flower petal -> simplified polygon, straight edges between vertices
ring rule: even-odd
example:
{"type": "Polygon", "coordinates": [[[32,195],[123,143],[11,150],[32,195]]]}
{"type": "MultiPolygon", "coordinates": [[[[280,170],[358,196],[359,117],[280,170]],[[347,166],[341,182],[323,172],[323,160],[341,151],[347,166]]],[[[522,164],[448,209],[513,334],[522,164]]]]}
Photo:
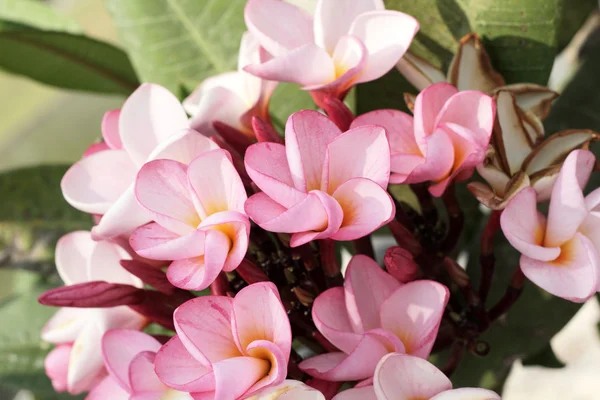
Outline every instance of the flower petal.
{"type": "Polygon", "coordinates": [[[189,166],[187,171],[189,186],[192,190],[193,198],[196,208],[203,218],[218,212],[227,211],[233,211],[244,212],[244,206],[247,196],[242,182],[226,151],[219,149],[204,153],[192,161],[189,166]]]}
{"type": "Polygon", "coordinates": [[[303,86],[310,86],[326,84],[334,80],[336,76],[334,62],[327,52],[321,48],[313,44],[305,44],[286,53],[261,64],[252,64],[244,67],[244,71],[261,78],[269,81],[290,82],[299,84],[303,86]]]}
{"type": "Polygon", "coordinates": [[[426,154],[426,138],[434,132],[437,118],[444,105],[453,95],[457,93],[457,89],[453,86],[444,82],[440,82],[432,85],[420,92],[415,101],[414,108],[414,132],[416,141],[423,154],[426,154]]]}
{"type": "Polygon", "coordinates": [[[347,355],[343,353],[328,353],[315,356],[301,362],[298,366],[306,373],[316,378],[332,381],[352,381],[365,379],[371,377],[379,361],[384,355],[388,353],[388,349],[383,345],[376,335],[372,335],[366,333],[356,347],[351,353],[347,355]]]}
{"type": "Polygon", "coordinates": [[[69,204],[82,211],[94,214],[105,214],[134,180],[137,170],[128,154],[123,150],[105,150],[93,154],[75,163],[65,174],[61,182],[61,188],[63,195],[69,204]]]}
{"type": "Polygon", "coordinates": [[[386,190],[388,184],[390,171],[390,148],[385,129],[379,126],[367,125],[352,129],[340,135],[328,144],[325,161],[326,168],[322,180],[322,185],[327,187],[327,193],[334,193],[341,185],[354,178],[367,178],[386,190]]]}
{"type": "Polygon", "coordinates": [[[344,285],[345,298],[346,306],[350,322],[355,332],[362,333],[368,330],[381,327],[380,316],[380,310],[381,306],[384,302],[394,291],[400,287],[400,283],[383,270],[375,261],[368,257],[363,255],[355,255],[350,261],[346,270],[344,285]]]}
{"type": "Polygon", "coordinates": [[[314,31],[315,43],[332,54],[340,38],[348,33],[352,24],[359,15],[369,11],[384,10],[385,6],[382,0],[352,0],[334,1],[322,0],[317,2],[314,14],[314,31]]]}
{"type": "Polygon", "coordinates": [[[95,380],[104,367],[100,345],[102,337],[106,330],[106,324],[104,320],[99,317],[87,322],[77,337],[73,345],[73,350],[69,362],[69,369],[67,378],[69,393],[76,394],[88,389],[90,384],[95,380]]]}
{"type": "Polygon", "coordinates": [[[450,136],[444,130],[440,129],[435,131],[426,138],[423,146],[425,149],[425,156],[420,163],[416,159],[412,160],[414,167],[406,179],[404,183],[419,183],[431,180],[437,182],[450,175],[453,166],[455,162],[455,156],[454,145],[450,136]]]}
{"type": "Polygon", "coordinates": [[[478,388],[460,388],[443,392],[431,398],[431,400],[501,400],[500,396],[494,392],[490,390],[478,388]]]}
{"type": "Polygon", "coordinates": [[[187,129],[173,135],[166,140],[160,143],[150,156],[150,159],[157,160],[162,159],[173,160],[188,165],[198,156],[206,152],[220,148],[215,142],[202,134],[192,129],[187,129]]]}
{"type": "Polygon", "coordinates": [[[130,394],[120,386],[118,382],[110,376],[107,376],[97,385],[92,388],[92,389],[86,397],[86,400],[103,400],[107,399],[116,400],[130,400],[130,394]]]}
{"type": "Polygon", "coordinates": [[[132,360],[129,366],[129,375],[128,377],[133,393],[140,394],[148,393],[148,395],[153,394],[156,396],[162,395],[165,391],[166,387],[158,377],[154,369],[154,362],[158,349],[155,351],[144,351],[137,354],[132,360]]]}
{"type": "Polygon", "coordinates": [[[210,216],[201,223],[199,228],[204,230],[209,229],[214,229],[222,232],[227,236],[230,241],[230,249],[225,263],[223,267],[223,271],[228,272],[235,270],[239,265],[247,253],[249,241],[250,227],[250,221],[246,215],[235,211],[226,211],[214,214],[210,216]]]}
{"type": "Polygon", "coordinates": [[[306,194],[296,189],[292,179],[287,159],[285,146],[280,144],[267,142],[263,142],[252,145],[247,149],[244,160],[247,173],[255,184],[267,195],[276,202],[286,208],[290,208],[305,198],[306,194]]]}
{"type": "Polygon", "coordinates": [[[249,31],[257,38],[262,46],[273,56],[278,57],[289,51],[308,43],[312,43],[314,39],[312,28],[312,19],[310,15],[301,9],[291,4],[276,0],[251,0],[247,2],[245,9],[245,21],[249,31]]]}
{"type": "Polygon", "coordinates": [[[285,132],[286,152],[292,178],[296,188],[301,191],[322,190],[321,180],[326,156],[327,145],[342,133],[337,126],[323,114],[310,110],[304,110],[291,115],[287,122],[285,132]]]}
{"type": "Polygon", "coordinates": [[[116,329],[106,332],[102,338],[102,352],[105,365],[110,375],[119,382],[120,386],[129,391],[132,389],[129,378],[129,368],[132,361],[139,353],[147,351],[155,352],[159,350],[161,345],[158,341],[151,336],[142,332],[132,330],[116,329]]]}
{"type": "Polygon", "coordinates": [[[371,233],[391,220],[395,214],[395,206],[393,200],[386,190],[373,181],[363,178],[355,178],[347,181],[337,188],[333,195],[343,210],[343,220],[341,226],[337,232],[331,237],[336,240],[353,240],[371,233]]]}
{"type": "Polygon", "coordinates": [[[57,243],[55,253],[55,261],[58,274],[66,285],[71,285],[89,281],[88,272],[86,267],[94,249],[96,242],[92,240],[90,233],[86,231],[75,231],[62,236],[57,243]]]}
{"type": "Polygon", "coordinates": [[[111,283],[119,283],[132,285],[138,287],[144,286],[140,279],[134,276],[126,270],[120,264],[120,260],[130,260],[131,256],[121,247],[114,243],[106,241],[99,241],[93,248],[88,260],[88,281],[105,281],[111,283]]]}
{"type": "Polygon", "coordinates": [[[553,261],[540,261],[523,255],[519,263],[525,276],[538,286],[552,294],[579,303],[588,300],[598,290],[598,277],[600,270],[599,254],[589,239],[577,232],[571,240],[562,245],[560,257],[553,261]]]}
{"type": "Polygon", "coordinates": [[[44,361],[44,367],[46,374],[50,380],[55,391],[59,392],[63,392],[67,390],[67,377],[70,357],[72,350],[72,344],[63,344],[57,346],[51,351],[49,352],[44,361]]]}
{"type": "Polygon", "coordinates": [[[543,245],[544,235],[546,228],[545,220],[542,214],[537,211],[536,206],[536,194],[534,189],[530,188],[525,188],[520,192],[509,202],[501,216],[501,224],[502,230],[507,239],[513,247],[526,256],[543,261],[549,261],[558,257],[561,250],[557,247],[546,247],[543,245]]]}
{"type": "Polygon", "coordinates": [[[563,165],[553,188],[550,203],[544,243],[545,247],[559,246],[571,239],[585,218],[588,212],[582,191],[595,165],[595,156],[588,150],[575,150],[568,156],[563,165]]]}
{"type": "Polygon", "coordinates": [[[75,341],[79,334],[86,324],[86,310],[78,308],[67,308],[63,307],[58,310],[42,329],[41,336],[43,340],[52,343],[71,343],[75,341]]]}
{"type": "Polygon", "coordinates": [[[312,317],[316,327],[332,344],[342,351],[348,354],[354,349],[362,337],[360,334],[354,333],[353,328],[347,313],[344,293],[344,289],[340,287],[334,287],[320,294],[314,301],[312,309],[312,317]]]}
{"type": "Polygon", "coordinates": [[[257,340],[266,340],[272,342],[279,347],[284,355],[286,362],[289,358],[291,346],[291,330],[288,318],[279,296],[276,286],[269,282],[259,282],[240,290],[233,300],[233,332],[239,348],[247,349],[250,344],[257,340]]]}
{"type": "Polygon", "coordinates": [[[215,384],[214,375],[210,368],[204,365],[191,356],[184,346],[179,337],[174,336],[157,352],[155,360],[155,371],[159,378],[168,386],[175,389],[187,392],[201,392],[214,390],[215,384]]]}
{"type": "Polygon", "coordinates": [[[232,331],[233,303],[232,299],[224,296],[203,296],[191,300],[178,307],[174,314],[174,324],[179,338],[193,357],[207,365],[229,358],[242,356],[241,350],[237,348],[232,331]]]}
{"type": "Polygon", "coordinates": [[[151,221],[151,217],[145,208],[144,208],[137,202],[134,192],[134,186],[132,183],[103,216],[96,226],[92,230],[92,237],[96,240],[108,239],[123,235],[128,235],[138,227],[151,221]]]}
{"type": "Polygon", "coordinates": [[[377,397],[373,386],[369,385],[364,387],[347,389],[337,394],[332,400],[379,400],[377,397]]]}
{"type": "Polygon", "coordinates": [[[155,221],[165,228],[180,235],[190,234],[199,224],[201,220],[194,206],[190,193],[187,176],[187,168],[184,164],[171,160],[155,160],[147,163],[139,171],[135,186],[135,193],[138,201],[152,216],[155,221]]]}
{"type": "Polygon", "coordinates": [[[371,81],[379,78],[391,70],[405,53],[408,49],[414,36],[420,27],[417,20],[411,16],[398,11],[383,10],[363,13],[354,20],[350,29],[349,34],[357,37],[364,43],[368,51],[368,59],[366,67],[362,72],[356,82],[359,83],[371,81]]]}
{"type": "Polygon", "coordinates": [[[263,389],[254,396],[249,398],[248,400],[325,400],[325,398],[321,392],[307,385],[302,382],[288,379],[283,381],[281,384],[263,389]]]}
{"type": "Polygon", "coordinates": [[[407,353],[419,357],[426,359],[429,355],[433,346],[449,296],[449,290],[443,285],[432,281],[422,280],[407,283],[398,289],[382,303],[380,310],[381,327],[392,332],[401,339],[407,353]]]}
{"type": "Polygon", "coordinates": [[[268,374],[269,370],[269,361],[252,357],[237,357],[224,360],[214,364],[213,366],[215,381],[215,391],[214,400],[218,400],[237,399],[242,397],[255,383],[268,374]]]}
{"type": "Polygon", "coordinates": [[[119,125],[120,109],[116,110],[112,110],[105,113],[101,124],[101,128],[103,139],[110,149],[122,149],[123,147],[120,136],[119,129],[119,125]]]}
{"type": "Polygon", "coordinates": [[[497,87],[505,84],[503,76],[496,72],[493,68],[489,57],[477,34],[471,33],[461,38],[458,50],[448,70],[448,81],[455,86],[461,91],[468,90],[477,90],[485,92],[490,92],[497,87]]]}
{"type": "Polygon", "coordinates": [[[156,223],[150,223],[135,230],[132,234],[129,242],[134,251],[142,257],[154,260],[179,260],[187,258],[196,257],[204,254],[204,246],[205,232],[201,230],[195,230],[188,234],[181,236],[166,229],[156,223]]]}
{"type": "Polygon", "coordinates": [[[406,113],[390,109],[374,111],[361,115],[354,119],[350,127],[352,129],[360,126],[369,125],[381,125],[387,132],[392,156],[395,154],[410,155],[421,155],[420,150],[415,140],[413,130],[413,117],[406,113]]]}
{"type": "Polygon", "coordinates": [[[376,395],[379,400],[408,399],[418,398],[429,399],[439,393],[448,390],[452,389],[452,384],[448,378],[439,370],[434,365],[423,359],[403,354],[393,353],[384,357],[377,366],[374,378],[374,386],[376,395]]]}
{"type": "Polygon", "coordinates": [[[210,229],[206,231],[204,246],[204,255],[197,257],[173,261],[167,270],[167,278],[173,285],[186,290],[202,290],[208,287],[216,278],[222,270],[227,258],[228,253],[230,249],[230,241],[226,234],[216,230],[210,229]]]}
{"type": "Polygon", "coordinates": [[[186,113],[176,97],[165,88],[156,84],[144,83],[127,99],[122,108],[119,120],[119,130],[124,149],[128,152],[134,162],[138,165],[142,165],[148,158],[157,145],[179,131],[189,127],[186,113]]]}
{"type": "Polygon", "coordinates": [[[266,340],[256,340],[248,345],[246,350],[247,354],[255,358],[265,360],[270,363],[270,368],[268,372],[264,377],[247,390],[246,396],[249,396],[258,392],[262,389],[278,385],[286,379],[289,355],[284,353],[284,350],[282,349],[276,344],[266,340]]]}

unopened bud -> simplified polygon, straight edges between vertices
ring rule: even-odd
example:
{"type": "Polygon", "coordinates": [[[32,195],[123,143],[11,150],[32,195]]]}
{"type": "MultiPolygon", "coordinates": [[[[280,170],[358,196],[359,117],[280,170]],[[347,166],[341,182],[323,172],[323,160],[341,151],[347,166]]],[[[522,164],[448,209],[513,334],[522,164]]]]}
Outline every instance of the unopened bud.
{"type": "Polygon", "coordinates": [[[110,283],[103,281],[92,281],[78,284],[65,286],[49,290],[40,295],[38,299],[39,303],[44,305],[62,307],[91,308],[101,308],[137,304],[144,300],[145,294],[143,290],[130,285],[122,284],[110,283]]]}
{"type": "Polygon", "coordinates": [[[322,106],[324,110],[327,114],[331,121],[332,121],[337,125],[340,130],[344,131],[348,130],[351,124],[354,119],[354,116],[352,112],[342,101],[335,97],[331,96],[324,97],[324,100],[322,106]]]}
{"type": "Polygon", "coordinates": [[[246,149],[253,143],[244,133],[233,127],[229,125],[219,121],[213,122],[213,127],[226,142],[238,152],[241,154],[244,154],[246,149]]]}
{"type": "Polygon", "coordinates": [[[284,143],[280,135],[276,132],[272,125],[259,117],[255,116],[252,119],[252,126],[256,137],[259,142],[267,142],[284,143]]]}
{"type": "Polygon", "coordinates": [[[399,281],[403,283],[411,282],[417,278],[419,273],[419,268],[417,264],[414,260],[412,254],[408,251],[398,246],[392,246],[386,252],[384,258],[384,263],[389,273],[399,281]]]}

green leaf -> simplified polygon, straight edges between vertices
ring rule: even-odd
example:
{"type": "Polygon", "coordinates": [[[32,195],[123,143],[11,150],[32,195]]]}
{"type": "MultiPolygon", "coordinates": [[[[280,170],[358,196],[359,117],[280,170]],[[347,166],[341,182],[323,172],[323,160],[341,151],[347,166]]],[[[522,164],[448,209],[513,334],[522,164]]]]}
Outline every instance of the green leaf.
{"type": "Polygon", "coordinates": [[[58,13],[51,7],[38,1],[32,0],[0,0],[0,19],[3,20],[26,25],[39,29],[44,30],[61,31],[73,33],[81,33],[82,29],[77,22],[65,16],[58,13]]]}
{"type": "Polygon", "coordinates": [[[39,30],[29,26],[0,20],[0,68],[12,73],[23,75],[43,83],[63,88],[104,93],[129,94],[140,84],[126,54],[121,50],[109,44],[81,35],[59,32],[39,30]]]}
{"type": "Polygon", "coordinates": [[[55,308],[41,306],[37,301],[37,296],[53,286],[39,280],[38,276],[31,272],[23,271],[13,271],[13,280],[18,281],[29,282],[28,287],[21,290],[0,306],[0,320],[4,321],[0,326],[0,388],[5,389],[30,389],[39,399],[65,399],[74,397],[55,393],[49,380],[45,375],[44,366],[44,359],[51,348],[49,344],[42,342],[40,335],[41,329],[48,319],[56,312],[55,308]]]}
{"type": "MultiPolygon", "coordinates": [[[[158,83],[166,87],[176,94],[181,92],[181,87],[192,89],[206,78],[222,73],[236,70],[239,44],[245,28],[243,12],[247,0],[232,0],[228,1],[212,0],[203,1],[189,0],[106,0],[109,10],[115,19],[123,42],[142,81],[158,83]]],[[[301,109],[315,108],[312,100],[307,92],[301,91],[297,85],[287,84],[280,84],[276,90],[271,102],[271,111],[276,119],[285,122],[290,114],[301,109]]]]}
{"type": "Polygon", "coordinates": [[[523,360],[522,363],[525,366],[540,366],[548,368],[562,368],[566,365],[558,359],[551,346],[548,342],[545,347],[539,352],[523,360]]]}

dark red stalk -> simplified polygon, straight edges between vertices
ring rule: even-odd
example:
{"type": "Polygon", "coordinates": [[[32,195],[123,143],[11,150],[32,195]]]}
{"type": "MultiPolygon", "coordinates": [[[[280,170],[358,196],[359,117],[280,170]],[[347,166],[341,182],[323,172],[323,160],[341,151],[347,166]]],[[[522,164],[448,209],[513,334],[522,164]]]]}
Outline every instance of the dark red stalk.
{"type": "Polygon", "coordinates": [[[259,142],[271,142],[283,144],[284,142],[281,136],[277,133],[272,125],[261,118],[256,116],[252,117],[252,126],[256,137],[259,142]]]}
{"type": "Polygon", "coordinates": [[[335,97],[331,96],[328,96],[324,98],[321,106],[331,120],[333,122],[337,125],[339,129],[343,132],[347,131],[350,127],[351,124],[354,119],[354,115],[352,112],[342,101],[335,97]]]}
{"type": "Polygon", "coordinates": [[[494,321],[507,312],[516,302],[522,293],[526,279],[519,266],[512,275],[511,281],[503,296],[498,302],[498,303],[491,308],[488,313],[490,322],[494,321]]]}
{"type": "Polygon", "coordinates": [[[354,249],[356,254],[362,254],[374,259],[375,257],[373,246],[371,240],[371,235],[366,235],[366,236],[356,239],[353,242],[354,249]]]}
{"type": "Polygon", "coordinates": [[[257,266],[253,262],[246,258],[244,258],[236,270],[239,276],[249,285],[258,282],[269,281],[269,279],[265,273],[257,266]]]}
{"type": "Polygon", "coordinates": [[[500,228],[500,221],[501,211],[493,210],[482,233],[480,245],[480,257],[481,277],[478,292],[481,301],[484,305],[490,292],[495,266],[495,258],[493,250],[495,236],[500,228]]]}
{"type": "Polygon", "coordinates": [[[120,263],[122,267],[132,274],[139,278],[145,283],[166,294],[172,294],[178,289],[169,282],[164,272],[158,268],[149,265],[137,260],[121,260],[120,263]]]}
{"type": "Polygon", "coordinates": [[[414,236],[410,230],[408,229],[401,223],[398,220],[394,219],[387,225],[399,246],[405,249],[411,253],[414,257],[419,256],[422,252],[422,247],[420,243],[414,236]]]}
{"type": "Polygon", "coordinates": [[[451,183],[442,196],[448,215],[448,229],[446,237],[441,245],[441,251],[447,254],[453,250],[458,242],[464,226],[464,214],[457,199],[455,191],[455,186],[451,183]]]}
{"type": "Polygon", "coordinates": [[[219,121],[213,122],[213,126],[222,138],[234,149],[241,155],[243,155],[248,147],[253,143],[245,134],[233,127],[229,125],[219,121]]]}
{"type": "Polygon", "coordinates": [[[228,280],[225,272],[221,272],[215,280],[210,286],[210,290],[212,295],[219,296],[228,296],[231,292],[228,280]]]}
{"type": "Polygon", "coordinates": [[[39,303],[48,306],[86,308],[105,308],[126,305],[138,304],[144,300],[145,296],[144,290],[130,285],[110,283],[103,281],[93,281],[78,284],[65,286],[49,290],[40,295],[38,299],[39,303]]]}

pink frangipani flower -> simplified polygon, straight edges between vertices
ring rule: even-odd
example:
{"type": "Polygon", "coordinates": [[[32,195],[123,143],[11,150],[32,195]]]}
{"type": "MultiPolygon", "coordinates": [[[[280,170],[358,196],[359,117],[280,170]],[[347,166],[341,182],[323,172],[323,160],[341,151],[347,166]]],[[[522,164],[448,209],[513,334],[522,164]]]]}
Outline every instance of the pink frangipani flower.
{"type": "Polygon", "coordinates": [[[340,351],[320,355],[307,359],[300,364],[300,368],[312,376],[321,379],[333,381],[351,381],[371,378],[377,364],[383,356],[392,351],[407,353],[419,357],[426,358],[431,351],[450,292],[445,286],[433,281],[423,280],[402,284],[380,268],[373,260],[365,256],[357,255],[352,258],[346,271],[344,286],[327,290],[315,299],[312,311],[313,320],[318,330],[340,351]]]}
{"type": "Polygon", "coordinates": [[[344,391],[335,396],[333,400],[463,400],[501,400],[500,396],[491,390],[476,388],[468,388],[452,389],[452,383],[445,375],[432,364],[423,359],[406,354],[392,353],[383,357],[378,364],[374,374],[373,385],[359,387],[344,391]]]}
{"type": "Polygon", "coordinates": [[[585,198],[582,191],[586,184],[594,167],[595,159],[594,154],[587,150],[577,150],[570,153],[564,162],[552,191],[547,220],[536,208],[536,191],[531,188],[524,189],[511,200],[501,216],[501,227],[506,237],[513,247],[521,252],[520,265],[523,274],[534,283],[551,294],[576,302],[583,302],[590,298],[598,289],[600,269],[600,189],[594,190],[585,198]]]}
{"type": "MultiPolygon", "coordinates": [[[[126,306],[109,308],[61,308],[44,327],[42,331],[42,340],[60,345],[48,356],[46,365],[47,371],[57,389],[66,390],[74,394],[87,390],[104,374],[100,343],[102,336],[107,330],[115,328],[124,328],[139,329],[146,324],[146,319],[126,306]]],[[[58,241],[56,249],[56,263],[58,272],[66,286],[84,282],[100,280],[115,283],[129,284],[140,288],[144,285],[140,280],[129,273],[120,265],[120,259],[131,259],[127,252],[116,244],[107,241],[95,242],[88,231],[76,231],[64,236],[58,241]]]]}
{"type": "Polygon", "coordinates": [[[391,150],[391,170],[390,183],[417,183],[430,181],[434,183],[429,190],[435,196],[441,196],[452,180],[460,181],[469,178],[475,169],[485,158],[493,127],[495,114],[495,105],[491,97],[479,91],[459,91],[448,83],[437,83],[428,87],[417,96],[414,106],[414,117],[396,110],[378,110],[359,116],[353,121],[351,128],[374,124],[383,126],[388,132],[391,150]]]}
{"type": "Polygon", "coordinates": [[[142,257],[157,260],[173,260],[167,271],[167,277],[172,284],[183,289],[201,290],[209,286],[221,271],[232,271],[239,265],[247,251],[250,229],[250,222],[244,212],[244,203],[247,197],[243,184],[232,163],[228,151],[218,149],[201,154],[188,165],[172,160],[155,160],[147,163],[140,170],[135,185],[135,197],[155,222],[140,227],[130,236],[130,246],[142,257]]]}
{"type": "Polygon", "coordinates": [[[281,384],[263,389],[253,396],[246,398],[246,400],[325,400],[325,397],[322,393],[299,381],[293,380],[284,380],[281,384]]]}
{"type": "Polygon", "coordinates": [[[165,386],[157,376],[154,370],[154,361],[157,351],[161,348],[161,344],[150,335],[138,331],[123,329],[115,329],[105,333],[102,339],[102,352],[105,365],[109,375],[91,390],[85,400],[158,400],[162,399],[177,400],[193,400],[192,396],[188,393],[176,391],[165,386]]]}
{"type": "Polygon", "coordinates": [[[252,126],[252,117],[256,116],[268,121],[269,119],[268,105],[270,97],[278,83],[276,82],[264,80],[243,71],[244,66],[251,64],[258,64],[271,58],[260,46],[256,37],[247,31],[243,36],[240,47],[238,62],[238,71],[225,73],[205,79],[183,102],[184,109],[192,116],[190,121],[191,127],[211,137],[217,133],[213,127],[213,122],[217,121],[225,123],[254,139],[254,134],[252,126]]]}
{"type": "Polygon", "coordinates": [[[197,132],[190,129],[186,113],[176,97],[166,89],[156,84],[143,84],[127,99],[122,109],[106,113],[102,125],[102,130],[105,146],[100,146],[72,166],[63,177],[61,188],[65,199],[74,207],[82,211],[103,216],[98,224],[93,228],[92,233],[95,239],[106,239],[129,234],[136,228],[150,221],[150,216],[137,203],[133,193],[133,185],[137,172],[146,161],[157,159],[172,159],[186,164],[202,152],[219,148],[214,142],[197,132]]]}
{"type": "Polygon", "coordinates": [[[261,44],[274,58],[264,63],[245,66],[245,70],[264,79],[298,83],[311,92],[318,104],[327,95],[343,98],[353,85],[378,79],[392,69],[409,47],[411,42],[419,27],[418,22],[412,17],[401,12],[386,10],[382,0],[318,0],[313,17],[298,7],[280,0],[249,0],[244,11],[247,28],[256,36],[261,44]]]}
{"type": "Polygon", "coordinates": [[[389,145],[384,128],[374,126],[364,126],[342,133],[336,125],[319,112],[305,110],[291,115],[286,124],[285,145],[265,142],[251,145],[246,152],[245,165],[249,176],[262,191],[250,197],[245,204],[246,213],[263,229],[274,232],[292,233],[290,246],[295,247],[316,239],[354,240],[372,232],[389,221],[395,214],[394,202],[386,191],[389,177],[389,145]]]}
{"type": "Polygon", "coordinates": [[[177,335],[164,345],[157,354],[155,361],[155,370],[159,377],[167,386],[182,391],[190,392],[195,399],[228,400],[249,397],[266,388],[281,384],[286,376],[291,347],[291,330],[287,316],[276,288],[272,283],[257,283],[240,290],[233,299],[225,296],[204,296],[189,301],[178,308],[173,315],[177,335]]]}

